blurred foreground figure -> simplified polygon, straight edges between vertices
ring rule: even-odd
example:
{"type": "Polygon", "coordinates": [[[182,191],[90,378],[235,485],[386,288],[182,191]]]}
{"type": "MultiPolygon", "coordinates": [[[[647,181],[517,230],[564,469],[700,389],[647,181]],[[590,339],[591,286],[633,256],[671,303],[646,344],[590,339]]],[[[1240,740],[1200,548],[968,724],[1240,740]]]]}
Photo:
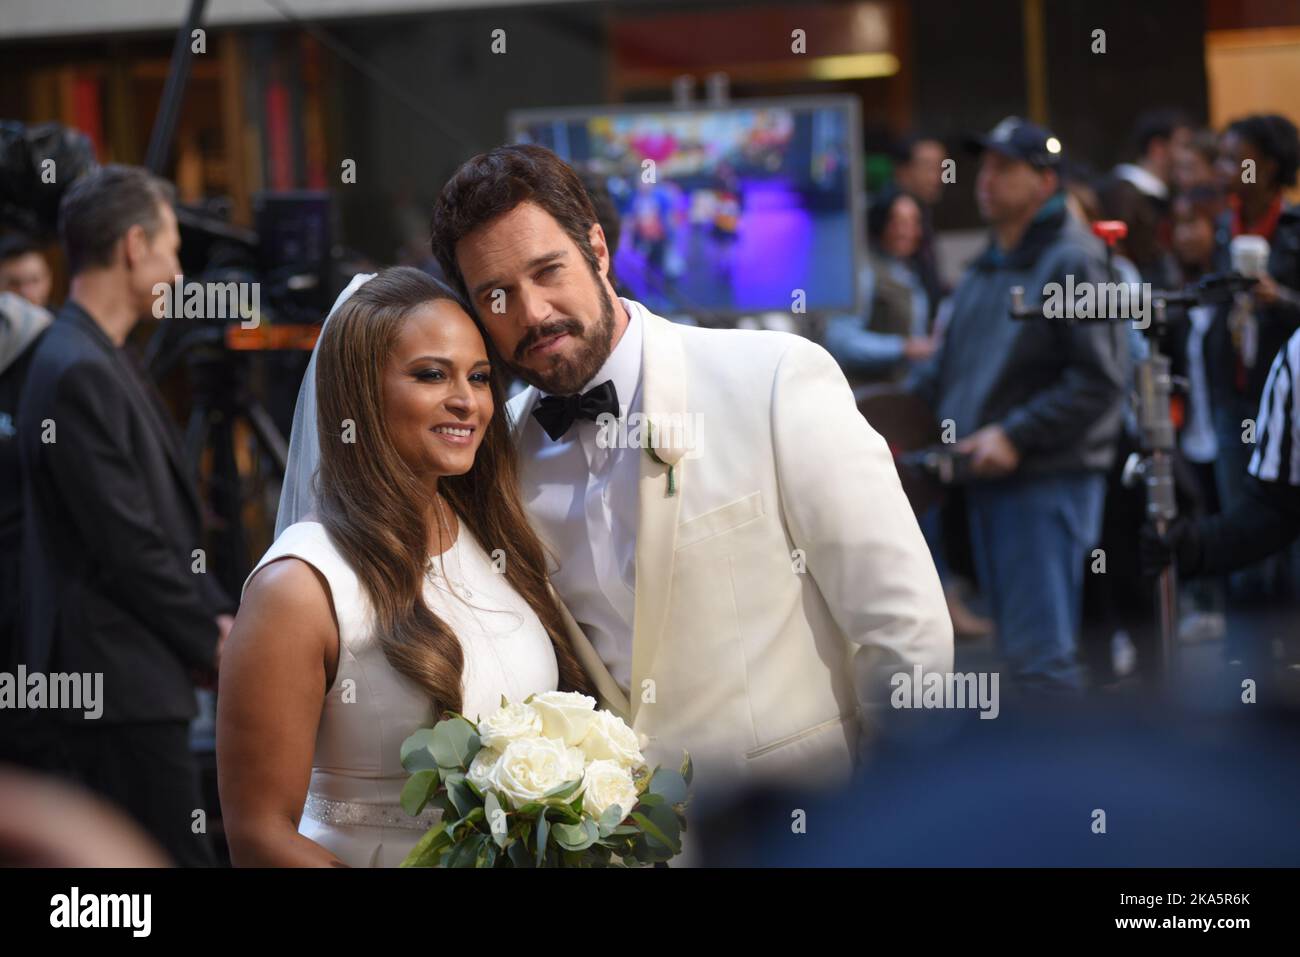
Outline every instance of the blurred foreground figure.
{"type": "Polygon", "coordinates": [[[75,788],[54,780],[0,766],[0,867],[166,867],[170,864],[164,852],[139,826],[107,804],[75,788]]]}
{"type": "Polygon", "coordinates": [[[1300,857],[1300,831],[1294,825],[1296,797],[1300,792],[1300,716],[1240,701],[1244,691],[1229,682],[1222,687],[1222,710],[1211,714],[1200,695],[1195,711],[1163,705],[1137,709],[1095,705],[1024,710],[1005,706],[997,720],[982,720],[972,713],[897,712],[892,732],[853,788],[831,798],[756,792],[699,823],[706,864],[718,866],[1014,867],[1218,867],[1293,866],[1300,857]]]}

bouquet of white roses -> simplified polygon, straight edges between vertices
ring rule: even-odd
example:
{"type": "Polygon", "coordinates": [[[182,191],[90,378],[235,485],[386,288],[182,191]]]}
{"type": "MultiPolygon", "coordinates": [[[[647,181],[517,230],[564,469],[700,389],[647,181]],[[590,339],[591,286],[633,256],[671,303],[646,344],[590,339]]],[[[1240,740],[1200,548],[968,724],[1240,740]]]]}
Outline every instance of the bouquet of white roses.
{"type": "Polygon", "coordinates": [[[503,697],[500,709],[475,724],[455,713],[407,738],[401,749],[402,764],[411,775],[400,796],[404,811],[415,816],[428,805],[441,809],[441,821],[423,836],[401,866],[410,867],[638,866],[664,863],[678,853],[692,765],[686,755],[680,770],[647,767],[634,731],[614,713],[595,710],[595,699],[578,693],[546,692],[512,705],[503,697]]]}

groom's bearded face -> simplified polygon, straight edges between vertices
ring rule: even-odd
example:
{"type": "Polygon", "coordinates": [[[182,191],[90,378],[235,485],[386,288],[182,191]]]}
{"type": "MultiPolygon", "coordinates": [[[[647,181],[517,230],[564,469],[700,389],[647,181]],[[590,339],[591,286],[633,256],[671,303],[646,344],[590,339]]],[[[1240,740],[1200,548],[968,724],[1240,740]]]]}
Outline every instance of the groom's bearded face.
{"type": "MultiPolygon", "coordinates": [[[[457,246],[457,259],[474,307],[502,357],[521,379],[547,393],[565,395],[579,392],[601,368],[610,354],[616,319],[613,303],[602,277],[589,266],[574,242],[551,215],[532,202],[525,202],[462,239],[457,246]]],[[[598,262],[604,259],[603,236],[597,252],[598,262]]]]}

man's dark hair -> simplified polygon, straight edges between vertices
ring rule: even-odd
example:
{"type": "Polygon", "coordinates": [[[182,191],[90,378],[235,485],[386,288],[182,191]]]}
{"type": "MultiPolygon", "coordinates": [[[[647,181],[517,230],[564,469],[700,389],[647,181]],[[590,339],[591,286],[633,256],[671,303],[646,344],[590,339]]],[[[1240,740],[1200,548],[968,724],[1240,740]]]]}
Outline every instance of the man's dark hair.
{"type": "Polygon", "coordinates": [[[68,188],[59,207],[59,234],[67,257],[69,274],[74,276],[89,268],[110,266],[115,245],[133,225],[141,225],[151,240],[162,224],[161,206],[173,204],[175,195],[172,185],[142,167],[110,164],[87,173],[68,188]]]}
{"type": "Polygon", "coordinates": [[[1189,117],[1180,111],[1169,109],[1146,111],[1137,118],[1132,135],[1132,145],[1137,158],[1145,156],[1152,142],[1156,140],[1170,140],[1176,131],[1185,128],[1191,130],[1195,128],[1189,117]]]}
{"type": "Polygon", "coordinates": [[[41,254],[43,248],[25,233],[10,233],[0,237],[0,264],[33,253],[41,254]]]}
{"type": "Polygon", "coordinates": [[[944,141],[938,136],[923,132],[914,132],[899,138],[890,145],[889,154],[895,165],[906,165],[912,161],[917,147],[922,143],[933,142],[938,144],[946,149],[944,141]]]}
{"type": "Polygon", "coordinates": [[[618,250],[621,232],[621,218],[615,202],[606,185],[605,177],[591,171],[585,170],[578,173],[586,189],[598,222],[602,228],[611,259],[618,250]]]}
{"type": "Polygon", "coordinates": [[[431,222],[431,248],[449,280],[472,305],[472,297],[456,261],[455,246],[465,236],[529,200],[550,214],[577,246],[593,273],[599,276],[599,265],[589,239],[590,226],[598,220],[587,191],[577,173],[552,151],[534,144],[503,145],[469,159],[456,171],[442,189],[434,207],[431,222]]]}
{"type": "Polygon", "coordinates": [[[1275,114],[1254,114],[1237,120],[1229,125],[1227,130],[1247,141],[1264,156],[1273,160],[1278,165],[1274,186],[1287,187],[1296,185],[1298,168],[1300,164],[1300,137],[1294,124],[1285,117],[1275,114]]]}

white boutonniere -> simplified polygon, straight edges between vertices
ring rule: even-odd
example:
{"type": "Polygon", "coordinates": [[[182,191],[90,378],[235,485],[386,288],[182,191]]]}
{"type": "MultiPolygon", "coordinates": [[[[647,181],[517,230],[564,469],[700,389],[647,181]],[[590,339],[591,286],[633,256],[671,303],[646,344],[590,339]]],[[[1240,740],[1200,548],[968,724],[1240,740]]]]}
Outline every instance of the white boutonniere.
{"type": "Polygon", "coordinates": [[[676,467],[684,455],[686,450],[684,446],[673,441],[674,436],[680,438],[681,433],[679,429],[657,429],[653,420],[647,422],[643,437],[643,447],[652,460],[659,464],[667,466],[667,496],[676,495],[676,467]]]}

